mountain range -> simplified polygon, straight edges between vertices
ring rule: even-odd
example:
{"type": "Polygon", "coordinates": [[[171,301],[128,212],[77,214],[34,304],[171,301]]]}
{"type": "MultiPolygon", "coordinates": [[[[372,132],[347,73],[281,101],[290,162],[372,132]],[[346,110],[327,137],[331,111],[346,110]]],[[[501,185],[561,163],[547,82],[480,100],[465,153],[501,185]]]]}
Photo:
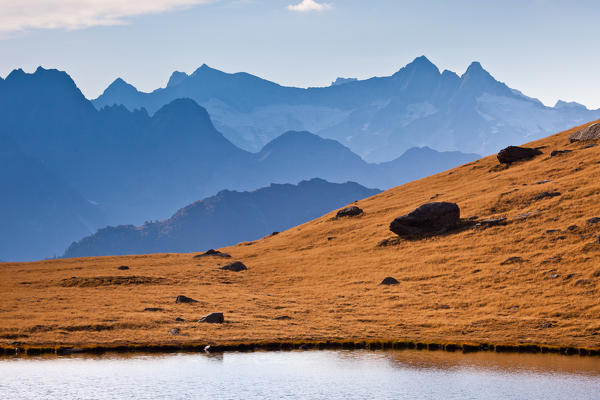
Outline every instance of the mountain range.
{"type": "Polygon", "coordinates": [[[428,148],[413,149],[393,161],[379,164],[368,163],[339,142],[306,132],[291,131],[278,136],[254,153],[241,149],[232,143],[215,128],[207,111],[192,99],[178,98],[161,107],[151,115],[144,109],[130,111],[122,105],[107,106],[98,110],[87,100],[67,73],[39,67],[33,74],[17,69],[0,81],[0,140],[8,144],[3,153],[2,192],[11,194],[2,196],[1,205],[7,215],[4,220],[0,258],[10,260],[30,260],[61,254],[70,243],[106,225],[141,224],[145,221],[166,219],[175,210],[224,190],[253,190],[275,183],[295,183],[316,177],[339,183],[353,181],[366,186],[385,189],[474,160],[478,155],[455,152],[441,153],[428,148]],[[30,219],[34,221],[36,226],[21,223],[30,219]],[[40,180],[48,184],[41,187],[40,180]]]}
{"type": "Polygon", "coordinates": [[[220,247],[258,239],[274,232],[282,231],[311,220],[354,201],[380,193],[378,189],[368,189],[355,183],[333,184],[317,178],[307,181],[302,181],[298,185],[284,184],[273,184],[268,187],[250,192],[242,192],[226,190],[220,192],[216,195],[194,203],[178,211],[168,220],[147,223],[142,226],[127,225],[103,228],[93,235],[84,238],[70,246],[65,253],[64,257],[78,257],[137,254],[185,252],[196,252],[203,249],[220,247]]]}
{"type": "Polygon", "coordinates": [[[171,76],[166,86],[145,94],[120,78],[115,80],[93,103],[99,109],[113,104],[123,105],[131,110],[143,108],[152,114],[175,99],[184,97],[193,99],[208,110],[217,128],[233,143],[246,150],[255,152],[287,130],[310,131],[322,137],[337,140],[369,162],[382,162],[391,160],[410,148],[427,146],[440,150],[491,154],[508,145],[535,139],[600,117],[600,110],[589,110],[581,104],[560,101],[553,107],[547,107],[537,99],[531,98],[497,80],[477,62],[473,62],[462,76],[447,70],[442,72],[425,57],[421,56],[392,75],[363,80],[349,79],[338,79],[330,87],[306,88],[285,87],[246,73],[226,73],[203,65],[191,74],[175,71],[171,76]]]}

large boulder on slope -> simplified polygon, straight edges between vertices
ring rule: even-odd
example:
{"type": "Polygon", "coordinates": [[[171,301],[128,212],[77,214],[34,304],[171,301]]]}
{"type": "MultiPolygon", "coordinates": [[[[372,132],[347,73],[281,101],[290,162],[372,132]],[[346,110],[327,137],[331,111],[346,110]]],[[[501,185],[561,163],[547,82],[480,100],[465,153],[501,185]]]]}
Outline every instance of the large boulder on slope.
{"type": "Polygon", "coordinates": [[[232,263],[220,268],[222,270],[237,272],[239,272],[247,270],[247,268],[242,262],[238,261],[232,263]]]}
{"type": "Polygon", "coordinates": [[[528,160],[543,153],[539,150],[534,148],[521,147],[515,146],[510,146],[501,150],[497,155],[498,161],[502,164],[510,164],[519,161],[528,160]]]}
{"type": "Polygon", "coordinates": [[[351,217],[360,215],[364,212],[363,211],[362,209],[356,206],[352,206],[341,209],[337,212],[336,216],[337,218],[346,217],[351,217]]]}
{"type": "Polygon", "coordinates": [[[584,141],[595,140],[600,140],[600,123],[594,123],[573,134],[569,138],[570,142],[584,141]]]}
{"type": "Polygon", "coordinates": [[[199,322],[204,323],[224,323],[224,314],[219,312],[215,312],[207,315],[203,317],[199,320],[199,322]]]}
{"type": "Polygon", "coordinates": [[[448,202],[435,202],[422,205],[410,213],[399,217],[393,220],[390,225],[390,230],[394,233],[400,236],[411,236],[428,235],[444,233],[458,226],[460,222],[460,209],[457,204],[448,202]]]}

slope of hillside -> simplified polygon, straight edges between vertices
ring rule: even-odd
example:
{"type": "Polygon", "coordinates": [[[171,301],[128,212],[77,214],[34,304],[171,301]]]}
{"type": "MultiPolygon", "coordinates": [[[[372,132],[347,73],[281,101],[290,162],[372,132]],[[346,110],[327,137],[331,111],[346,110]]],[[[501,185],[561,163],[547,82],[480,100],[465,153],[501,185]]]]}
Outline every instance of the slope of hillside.
{"type": "Polygon", "coordinates": [[[276,184],[250,192],[222,191],[215,196],[199,201],[179,210],[169,219],[157,222],[150,222],[138,227],[131,225],[103,228],[96,233],[72,244],[65,253],[64,257],[80,257],[112,255],[143,254],[165,252],[192,252],[200,249],[221,247],[259,238],[306,222],[353,201],[374,195],[382,191],[375,189],[369,189],[355,183],[333,184],[317,178],[307,181],[302,181],[298,185],[284,184],[276,184]]]}
{"type": "Polygon", "coordinates": [[[323,137],[337,140],[369,162],[383,162],[391,160],[410,148],[426,146],[439,150],[490,154],[509,144],[533,140],[600,117],[600,110],[589,110],[582,105],[559,102],[553,107],[546,107],[539,100],[528,97],[497,80],[477,62],[473,62],[461,76],[448,70],[442,72],[425,57],[420,56],[391,76],[352,81],[328,87],[303,89],[282,86],[246,73],[229,74],[203,65],[191,74],[174,72],[167,86],[148,93],[139,92],[136,88],[117,78],[93,104],[99,108],[107,105],[122,104],[131,110],[142,107],[153,113],[162,106],[177,98],[186,97],[192,98],[208,110],[219,130],[236,145],[250,151],[259,151],[265,144],[287,130],[310,131],[323,137]]]}
{"type": "Polygon", "coordinates": [[[532,160],[503,167],[491,156],[422,180],[403,185],[357,203],[366,213],[356,218],[335,218],[335,212],[271,237],[220,250],[245,263],[249,270],[235,273],[218,269],[229,261],[214,257],[193,258],[193,254],[175,254],[59,260],[18,264],[3,264],[0,270],[0,291],[4,294],[0,315],[0,340],[4,345],[15,341],[34,344],[209,343],[309,340],[368,340],[383,339],[451,342],[522,343],[600,347],[600,266],[600,226],[594,217],[600,217],[600,146],[589,147],[582,143],[569,143],[567,131],[531,144],[544,152],[532,160]],[[507,217],[507,225],[465,229],[429,239],[380,243],[394,235],[388,230],[391,220],[433,200],[457,202],[463,218],[507,217]],[[226,324],[204,324],[196,321],[210,312],[224,312],[226,324]],[[177,295],[186,295],[199,301],[192,304],[175,304],[177,295]],[[387,276],[395,277],[400,284],[386,287],[379,284],[387,276]],[[549,157],[553,150],[573,151],[549,157]],[[559,192],[553,197],[538,196],[544,192],[559,192]],[[180,336],[168,333],[173,328],[180,329],[180,336]],[[116,269],[120,265],[130,266],[126,272],[116,269]]]}

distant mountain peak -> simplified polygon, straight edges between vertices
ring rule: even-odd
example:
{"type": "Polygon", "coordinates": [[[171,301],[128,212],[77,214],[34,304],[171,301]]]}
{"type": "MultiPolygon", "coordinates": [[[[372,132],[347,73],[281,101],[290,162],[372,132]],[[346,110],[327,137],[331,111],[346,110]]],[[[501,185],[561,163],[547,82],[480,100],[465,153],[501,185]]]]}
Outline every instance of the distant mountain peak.
{"type": "Polygon", "coordinates": [[[222,72],[218,70],[211,67],[204,63],[202,65],[193,72],[191,76],[197,75],[202,73],[213,72],[222,72]]]}
{"type": "Polygon", "coordinates": [[[354,82],[355,82],[359,79],[355,78],[348,78],[338,77],[335,81],[331,83],[331,86],[338,86],[349,83],[354,82]]]}
{"type": "Polygon", "coordinates": [[[79,89],[72,78],[66,72],[56,69],[46,69],[39,66],[34,73],[26,73],[20,68],[12,71],[6,78],[4,83],[9,86],[21,86],[21,95],[25,95],[23,91],[25,87],[34,91],[39,90],[39,88],[44,88],[37,95],[39,101],[42,97],[49,101],[54,101],[59,104],[65,102],[66,98],[75,99],[81,103],[86,100],[84,95],[79,89]]]}
{"type": "Polygon", "coordinates": [[[171,75],[167,84],[167,87],[171,87],[179,84],[189,77],[185,72],[175,71],[171,74],[171,75]]]}
{"type": "MultiPolygon", "coordinates": [[[[482,67],[481,62],[473,61],[461,77],[461,86],[463,89],[467,89],[471,92],[482,93],[486,92],[492,94],[513,96],[516,94],[503,83],[498,81],[486,70],[482,67]]],[[[520,97],[523,97],[521,93],[520,97]]]]}
{"type": "Polygon", "coordinates": [[[555,108],[560,109],[564,109],[569,108],[573,109],[588,110],[587,107],[579,103],[572,101],[574,102],[566,102],[562,100],[558,100],[554,107],[555,108]]]}
{"type": "Polygon", "coordinates": [[[222,136],[215,129],[208,113],[206,109],[190,98],[179,98],[165,105],[155,113],[153,119],[156,123],[171,127],[172,130],[181,129],[200,130],[208,132],[212,135],[222,136]]]}
{"type": "Polygon", "coordinates": [[[494,79],[490,73],[482,67],[481,63],[477,61],[473,61],[469,66],[466,71],[463,75],[463,77],[476,76],[488,77],[492,79],[494,79]]]}
{"type": "Polygon", "coordinates": [[[413,78],[416,76],[421,77],[421,79],[428,79],[425,77],[435,76],[439,76],[440,72],[437,66],[432,63],[426,56],[421,56],[416,58],[411,62],[394,74],[393,77],[397,79],[409,78],[413,78]]]}
{"type": "MultiPolygon", "coordinates": [[[[124,80],[122,78],[118,77],[106,88],[102,95],[103,96],[114,96],[122,98],[128,98],[137,95],[139,92],[134,86],[128,83],[124,80]]],[[[116,102],[108,105],[117,104],[116,102]]]]}
{"type": "Polygon", "coordinates": [[[425,70],[434,71],[440,74],[438,67],[430,61],[427,57],[423,55],[415,58],[414,60],[401,69],[398,73],[404,70],[425,70]]]}

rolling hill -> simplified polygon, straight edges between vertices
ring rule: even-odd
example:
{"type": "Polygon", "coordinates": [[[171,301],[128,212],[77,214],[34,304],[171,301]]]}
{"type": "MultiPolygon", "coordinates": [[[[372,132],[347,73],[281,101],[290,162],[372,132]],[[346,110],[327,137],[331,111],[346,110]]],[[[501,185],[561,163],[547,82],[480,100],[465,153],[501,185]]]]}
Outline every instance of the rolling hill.
{"type": "Polygon", "coordinates": [[[446,343],[470,344],[471,348],[500,348],[504,344],[536,350],[538,345],[556,346],[551,350],[589,354],[588,348],[600,349],[600,307],[597,298],[600,287],[600,146],[595,142],[569,142],[569,136],[579,127],[526,145],[542,152],[531,160],[504,165],[493,155],[421,180],[409,183],[354,203],[365,211],[358,217],[336,218],[335,211],[279,234],[221,249],[249,268],[237,273],[220,269],[228,261],[218,257],[194,258],[194,254],[165,254],[56,260],[32,263],[7,263],[0,268],[0,291],[5,294],[0,315],[0,342],[6,346],[16,340],[25,344],[107,347],[159,344],[196,346],[232,343],[304,343],[332,341],[401,341],[441,347],[446,343]],[[460,228],[436,236],[402,239],[389,232],[390,221],[432,201],[457,203],[463,221],[460,228]],[[210,312],[224,312],[226,324],[204,324],[196,321],[210,312]],[[191,304],[176,304],[178,294],[198,300],[191,304]],[[385,277],[394,277],[398,283],[390,286],[380,284],[385,277]],[[117,269],[121,264],[130,267],[126,272],[117,269]],[[168,333],[178,327],[180,336],[168,333]]]}

